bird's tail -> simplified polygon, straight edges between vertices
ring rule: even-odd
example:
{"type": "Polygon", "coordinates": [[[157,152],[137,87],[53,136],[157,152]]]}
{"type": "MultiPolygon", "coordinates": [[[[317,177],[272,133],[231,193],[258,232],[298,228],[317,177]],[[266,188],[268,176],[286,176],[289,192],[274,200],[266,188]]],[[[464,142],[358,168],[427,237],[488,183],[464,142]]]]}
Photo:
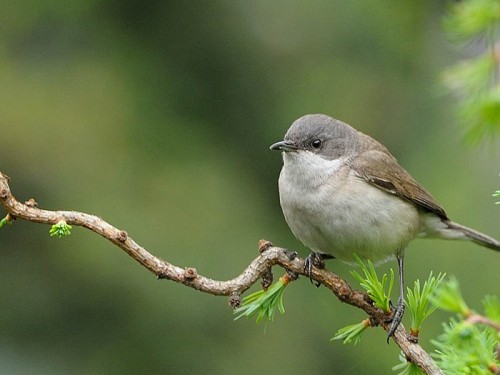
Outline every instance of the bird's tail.
{"type": "Polygon", "coordinates": [[[450,229],[457,230],[463,234],[467,239],[471,240],[479,245],[498,251],[500,251],[500,241],[497,240],[489,236],[475,230],[454,222],[448,220],[447,224],[450,229]]]}

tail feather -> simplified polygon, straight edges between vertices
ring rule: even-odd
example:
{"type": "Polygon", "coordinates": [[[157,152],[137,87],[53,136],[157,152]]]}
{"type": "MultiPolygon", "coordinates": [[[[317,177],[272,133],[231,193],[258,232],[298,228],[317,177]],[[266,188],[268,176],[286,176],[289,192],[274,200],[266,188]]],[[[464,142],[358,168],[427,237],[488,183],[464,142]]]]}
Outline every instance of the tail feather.
{"type": "Polygon", "coordinates": [[[500,241],[497,240],[489,236],[470,228],[454,222],[448,221],[447,223],[449,228],[452,229],[457,230],[464,234],[466,238],[471,240],[476,243],[482,246],[498,251],[500,251],[500,241]]]}

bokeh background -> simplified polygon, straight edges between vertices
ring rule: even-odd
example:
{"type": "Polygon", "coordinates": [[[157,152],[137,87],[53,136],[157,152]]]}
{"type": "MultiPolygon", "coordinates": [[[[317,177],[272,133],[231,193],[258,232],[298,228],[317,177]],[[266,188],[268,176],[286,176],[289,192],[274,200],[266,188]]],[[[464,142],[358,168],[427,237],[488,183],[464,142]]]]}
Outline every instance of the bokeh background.
{"type": "MultiPolygon", "coordinates": [[[[78,210],[98,215],[125,231],[154,254],[182,267],[195,266],[201,274],[218,279],[232,279],[257,255],[257,241],[262,238],[308,254],[287,228],[278,203],[277,180],[282,158],[267,147],[281,138],[292,121],[306,113],[326,113],[343,120],[383,142],[409,171],[441,202],[453,219],[499,237],[499,210],[490,194],[500,186],[498,150],[490,143],[474,147],[466,144],[457,123],[452,99],[443,94],[438,77],[461,53],[444,38],[440,23],[446,10],[446,2],[424,1],[207,1],[99,0],[47,1],[4,1],[0,6],[0,170],[12,178],[11,187],[18,200],[34,197],[42,208],[78,210]]],[[[72,236],[62,239],[50,238],[46,226],[19,221],[0,232],[0,373],[75,374],[216,374],[291,373],[326,374],[386,374],[398,362],[396,345],[386,345],[383,330],[371,330],[357,347],[328,342],[339,328],[365,318],[362,313],[337,301],[325,288],[314,289],[305,279],[293,284],[285,295],[286,314],[265,327],[250,320],[235,321],[225,298],[206,295],[168,281],[159,281],[117,248],[85,229],[74,228],[72,236]]],[[[413,242],[407,252],[406,282],[441,272],[458,277],[467,301],[477,309],[484,294],[500,294],[498,255],[468,243],[422,240],[413,242]]],[[[436,336],[447,314],[437,312],[425,326],[421,343],[432,351],[429,339],[436,336]]],[[[348,266],[333,262],[328,267],[351,280],[348,266]]]]}

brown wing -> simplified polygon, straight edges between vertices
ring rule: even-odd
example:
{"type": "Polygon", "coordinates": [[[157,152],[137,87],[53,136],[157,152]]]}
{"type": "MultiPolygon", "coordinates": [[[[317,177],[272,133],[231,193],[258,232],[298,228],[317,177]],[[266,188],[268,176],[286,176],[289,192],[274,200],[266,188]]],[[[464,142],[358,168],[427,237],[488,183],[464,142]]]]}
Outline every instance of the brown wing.
{"type": "Polygon", "coordinates": [[[357,173],[359,177],[364,179],[368,182],[385,191],[411,201],[425,210],[432,212],[444,219],[448,219],[444,210],[425,189],[416,182],[407,171],[403,169],[392,155],[381,150],[372,149],[363,153],[355,158],[350,164],[351,168],[357,173]]]}

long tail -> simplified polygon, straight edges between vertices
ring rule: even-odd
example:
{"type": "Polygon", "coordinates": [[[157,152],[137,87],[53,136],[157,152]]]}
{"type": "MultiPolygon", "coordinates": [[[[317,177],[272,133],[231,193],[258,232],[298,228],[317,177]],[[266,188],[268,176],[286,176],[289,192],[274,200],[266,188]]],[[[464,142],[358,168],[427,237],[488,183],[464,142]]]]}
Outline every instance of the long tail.
{"type": "Polygon", "coordinates": [[[489,236],[470,228],[454,222],[448,221],[447,223],[449,228],[452,229],[457,230],[464,234],[466,238],[471,240],[479,245],[498,251],[500,251],[500,241],[497,240],[489,236]]]}

